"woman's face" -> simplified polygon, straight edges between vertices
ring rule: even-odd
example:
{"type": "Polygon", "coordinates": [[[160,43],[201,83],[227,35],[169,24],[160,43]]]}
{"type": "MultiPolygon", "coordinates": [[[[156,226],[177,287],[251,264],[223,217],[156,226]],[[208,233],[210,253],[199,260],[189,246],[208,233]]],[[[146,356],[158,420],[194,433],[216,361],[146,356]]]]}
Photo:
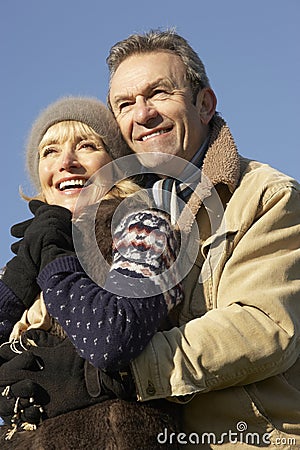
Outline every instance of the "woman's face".
{"type": "Polygon", "coordinates": [[[95,136],[88,138],[73,133],[62,139],[58,137],[47,139],[47,133],[57,125],[53,125],[46,133],[40,146],[39,176],[43,194],[47,203],[62,206],[74,212],[76,202],[86,182],[94,173],[112,160],[106,151],[100,138],[96,139],[95,136]]]}

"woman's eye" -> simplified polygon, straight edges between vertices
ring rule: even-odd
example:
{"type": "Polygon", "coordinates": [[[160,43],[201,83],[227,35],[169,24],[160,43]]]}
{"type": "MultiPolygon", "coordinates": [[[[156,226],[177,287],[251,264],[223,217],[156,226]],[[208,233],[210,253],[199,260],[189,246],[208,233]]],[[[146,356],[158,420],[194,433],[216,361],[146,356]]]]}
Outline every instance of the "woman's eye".
{"type": "Polygon", "coordinates": [[[83,142],[79,144],[78,148],[81,149],[88,149],[97,150],[97,145],[95,143],[89,142],[83,142]]]}
{"type": "Polygon", "coordinates": [[[56,153],[57,149],[53,147],[48,147],[44,149],[43,149],[40,156],[45,157],[51,154],[56,153]]]}

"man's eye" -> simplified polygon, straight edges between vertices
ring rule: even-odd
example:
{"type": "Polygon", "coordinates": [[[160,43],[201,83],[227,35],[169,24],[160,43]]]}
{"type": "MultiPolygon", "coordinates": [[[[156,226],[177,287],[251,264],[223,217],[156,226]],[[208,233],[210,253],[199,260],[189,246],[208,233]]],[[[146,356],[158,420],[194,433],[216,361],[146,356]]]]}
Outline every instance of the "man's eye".
{"type": "Polygon", "coordinates": [[[122,111],[127,108],[131,106],[132,104],[131,102],[127,101],[125,103],[125,101],[121,103],[120,103],[118,107],[120,112],[121,111],[122,111]]]}
{"type": "Polygon", "coordinates": [[[152,92],[152,97],[166,97],[168,94],[169,93],[162,89],[157,89],[152,92]]]}

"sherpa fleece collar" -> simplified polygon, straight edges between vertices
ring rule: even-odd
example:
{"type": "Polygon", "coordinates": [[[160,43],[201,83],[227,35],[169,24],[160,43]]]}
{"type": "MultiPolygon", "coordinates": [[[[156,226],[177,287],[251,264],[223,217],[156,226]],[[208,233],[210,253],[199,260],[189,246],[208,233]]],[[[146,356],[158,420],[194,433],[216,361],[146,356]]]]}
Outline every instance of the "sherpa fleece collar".
{"type": "Polygon", "coordinates": [[[237,186],[240,176],[240,160],[237,148],[230,130],[223,118],[217,115],[212,120],[212,127],[207,151],[203,162],[202,171],[203,176],[200,182],[191,196],[176,225],[182,230],[189,231],[196,216],[202,204],[204,199],[211,195],[211,191],[216,185],[221,184],[227,185],[230,192],[233,192],[237,186]],[[188,207],[189,213],[185,214],[188,207]]]}

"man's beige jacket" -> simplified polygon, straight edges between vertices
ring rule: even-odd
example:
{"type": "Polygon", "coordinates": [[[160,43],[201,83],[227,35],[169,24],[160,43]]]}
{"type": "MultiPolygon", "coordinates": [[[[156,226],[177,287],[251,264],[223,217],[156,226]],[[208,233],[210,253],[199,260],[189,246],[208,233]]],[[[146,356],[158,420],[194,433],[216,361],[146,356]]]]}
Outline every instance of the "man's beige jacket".
{"type": "Polygon", "coordinates": [[[204,161],[202,185],[192,195],[188,203],[191,213],[188,219],[184,211],[179,223],[189,234],[198,223],[199,237],[191,233],[191,248],[200,248],[190,272],[184,281],[185,301],[173,319],[176,327],[157,333],[143,352],[131,365],[141,401],[158,398],[171,397],[183,403],[182,435],[178,437],[160,436],[160,441],[178,438],[185,448],[222,448],[226,449],[253,448],[300,448],[300,186],[296,181],[264,164],[248,160],[239,156],[230,131],[221,117],[214,117],[209,147],[204,161]]]}

